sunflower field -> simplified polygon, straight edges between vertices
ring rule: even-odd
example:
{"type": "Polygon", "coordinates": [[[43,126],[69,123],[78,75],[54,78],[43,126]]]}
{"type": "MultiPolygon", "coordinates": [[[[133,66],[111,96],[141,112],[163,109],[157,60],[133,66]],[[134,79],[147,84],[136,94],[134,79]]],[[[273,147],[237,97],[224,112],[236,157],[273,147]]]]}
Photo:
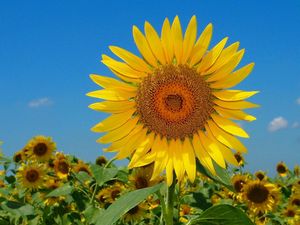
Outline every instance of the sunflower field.
{"type": "Polygon", "coordinates": [[[171,22],[167,17],[163,22],[160,35],[149,22],[145,21],[143,33],[136,25],[132,28],[133,39],[141,56],[136,55],[118,46],[109,46],[114,58],[103,53],[101,61],[116,77],[91,74],[90,78],[97,86],[98,90],[91,91],[86,95],[98,100],[88,106],[93,110],[111,114],[92,128],[93,132],[104,133],[96,142],[108,146],[102,151],[116,153],[110,161],[103,156],[99,156],[95,162],[85,162],[75,156],[61,152],[52,138],[42,135],[34,137],[10,158],[1,154],[0,191],[0,225],[20,224],[25,225],[132,225],[136,224],[171,225],[224,225],[283,224],[300,225],[300,168],[296,165],[292,172],[282,161],[276,166],[277,176],[271,178],[263,170],[252,174],[244,170],[245,159],[243,155],[247,150],[240,138],[249,138],[248,134],[241,125],[241,121],[251,122],[257,119],[243,110],[260,107],[246,100],[259,92],[231,89],[245,79],[251,72],[254,66],[253,62],[238,67],[245,53],[238,41],[227,45],[228,37],[223,38],[214,46],[210,48],[213,26],[209,23],[197,38],[197,16],[192,16],[184,31],[177,15],[171,22]],[[120,166],[116,160],[128,160],[128,165],[120,166]]]}
{"type": "MultiPolygon", "coordinates": [[[[13,158],[1,157],[1,164],[3,168],[0,173],[0,224],[57,225],[77,224],[81,225],[96,224],[94,225],[125,224],[163,224],[163,214],[166,207],[164,197],[167,187],[162,176],[152,180],[153,164],[137,168],[117,167],[113,160],[108,161],[104,156],[99,156],[94,163],[86,163],[75,157],[56,150],[56,146],[50,137],[38,136],[30,140],[21,151],[16,152],[13,158]]],[[[300,224],[300,166],[295,166],[294,170],[290,171],[283,162],[278,163],[276,170],[278,175],[274,178],[268,177],[264,171],[257,171],[254,175],[244,170],[244,158],[239,154],[234,155],[240,164],[238,168],[229,168],[226,172],[216,165],[217,176],[213,175],[198,163],[197,166],[197,179],[192,184],[186,177],[175,186],[173,196],[167,196],[173,198],[173,224],[232,224],[300,224]]]]}

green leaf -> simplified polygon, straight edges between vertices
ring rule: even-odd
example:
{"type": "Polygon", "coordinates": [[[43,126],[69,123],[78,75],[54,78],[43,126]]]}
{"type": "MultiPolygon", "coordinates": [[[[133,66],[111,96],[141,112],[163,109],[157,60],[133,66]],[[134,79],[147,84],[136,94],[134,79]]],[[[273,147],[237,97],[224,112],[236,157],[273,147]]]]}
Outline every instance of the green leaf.
{"type": "Polygon", "coordinates": [[[205,211],[198,217],[192,220],[189,224],[194,225],[254,225],[254,223],[250,220],[246,214],[239,209],[234,207],[230,205],[222,204],[224,205],[217,205],[210,208],[205,211]]]}
{"type": "Polygon", "coordinates": [[[13,214],[13,215],[20,216],[34,215],[35,214],[34,209],[31,205],[25,204],[25,205],[21,203],[13,201],[8,201],[6,202],[1,204],[1,207],[5,210],[13,214]]]}
{"type": "Polygon", "coordinates": [[[97,222],[99,215],[105,210],[100,208],[96,208],[92,205],[89,205],[83,212],[84,215],[87,220],[88,223],[90,224],[94,224],[97,222]]]}
{"type": "Polygon", "coordinates": [[[159,190],[163,184],[161,183],[152,187],[136,190],[128,193],[122,196],[118,199],[111,205],[102,213],[99,216],[96,225],[110,225],[114,223],[120,218],[127,212],[134,207],[144,200],[147,197],[151,194],[159,190]]]}
{"type": "Polygon", "coordinates": [[[64,195],[68,195],[72,193],[73,189],[73,187],[68,184],[66,184],[50,192],[46,197],[56,197],[64,195]]]}
{"type": "Polygon", "coordinates": [[[197,163],[197,170],[214,181],[223,185],[227,188],[232,191],[235,191],[232,185],[230,176],[227,171],[227,170],[222,168],[218,165],[215,163],[214,162],[214,167],[216,171],[217,175],[217,176],[211,174],[203,165],[198,162],[197,163]]]}
{"type": "Polygon", "coordinates": [[[91,164],[91,168],[93,175],[95,178],[98,185],[101,186],[108,181],[111,180],[117,175],[118,171],[116,168],[105,168],[101,167],[98,165],[93,164],[92,166],[91,164]]]}

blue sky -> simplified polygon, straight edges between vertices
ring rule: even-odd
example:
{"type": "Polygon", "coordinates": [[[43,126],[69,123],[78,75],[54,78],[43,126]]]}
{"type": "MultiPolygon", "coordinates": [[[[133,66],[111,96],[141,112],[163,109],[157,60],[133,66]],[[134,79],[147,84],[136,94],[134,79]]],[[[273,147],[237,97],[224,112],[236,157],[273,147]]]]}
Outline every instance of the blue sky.
{"type": "Polygon", "coordinates": [[[4,141],[3,149],[5,154],[12,155],[14,151],[19,150],[33,136],[41,134],[51,136],[57,142],[58,150],[75,155],[91,162],[102,153],[101,146],[95,142],[99,135],[90,131],[91,127],[107,115],[92,111],[87,106],[95,100],[85,96],[86,93],[97,88],[91,81],[88,75],[94,73],[112,76],[111,72],[100,62],[101,53],[109,54],[108,45],[118,45],[137,53],[131,33],[133,24],[141,28],[146,19],[159,31],[165,17],[173,18],[177,14],[185,28],[191,16],[196,14],[200,31],[210,22],[214,23],[213,45],[224,37],[229,35],[229,44],[239,40],[242,48],[246,48],[246,53],[241,65],[254,61],[256,65],[254,71],[238,88],[249,90],[261,90],[260,94],[252,98],[253,102],[261,104],[261,108],[248,111],[257,116],[258,120],[252,123],[242,124],[252,137],[245,142],[250,151],[246,156],[250,170],[262,169],[272,171],[278,161],[283,160],[291,167],[300,162],[300,46],[299,42],[300,30],[300,0],[276,1],[213,1],[193,0],[183,1],[178,0],[168,1],[153,0],[149,1],[57,1],[1,1],[0,6],[0,101],[1,105],[0,116],[0,140],[4,141]]]}

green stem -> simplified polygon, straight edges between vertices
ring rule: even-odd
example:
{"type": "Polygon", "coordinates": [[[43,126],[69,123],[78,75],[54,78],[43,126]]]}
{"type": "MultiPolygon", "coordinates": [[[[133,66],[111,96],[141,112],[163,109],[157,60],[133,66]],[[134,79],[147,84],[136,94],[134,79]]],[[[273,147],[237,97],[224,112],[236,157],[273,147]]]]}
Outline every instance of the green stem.
{"type": "Polygon", "coordinates": [[[166,225],[173,225],[173,219],[174,201],[174,197],[176,184],[175,179],[176,181],[176,177],[174,174],[173,182],[171,186],[167,188],[166,203],[166,213],[164,217],[166,225]]]}

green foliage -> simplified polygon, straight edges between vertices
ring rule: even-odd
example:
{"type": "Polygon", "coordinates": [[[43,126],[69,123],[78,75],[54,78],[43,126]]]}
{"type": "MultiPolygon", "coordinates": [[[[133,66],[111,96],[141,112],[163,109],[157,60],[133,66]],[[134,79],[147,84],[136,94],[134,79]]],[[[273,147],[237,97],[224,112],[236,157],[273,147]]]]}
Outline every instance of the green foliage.
{"type": "Polygon", "coordinates": [[[162,184],[158,184],[155,186],[151,187],[133,191],[128,193],[123,196],[122,196],[114,203],[107,208],[104,212],[99,215],[99,219],[96,225],[110,225],[114,223],[124,215],[124,214],[137,205],[147,197],[161,188],[162,184]]]}
{"type": "Polygon", "coordinates": [[[224,205],[217,205],[210,208],[205,211],[198,217],[193,220],[192,219],[191,225],[254,225],[245,213],[241,211],[241,210],[230,205],[224,205]]]}

